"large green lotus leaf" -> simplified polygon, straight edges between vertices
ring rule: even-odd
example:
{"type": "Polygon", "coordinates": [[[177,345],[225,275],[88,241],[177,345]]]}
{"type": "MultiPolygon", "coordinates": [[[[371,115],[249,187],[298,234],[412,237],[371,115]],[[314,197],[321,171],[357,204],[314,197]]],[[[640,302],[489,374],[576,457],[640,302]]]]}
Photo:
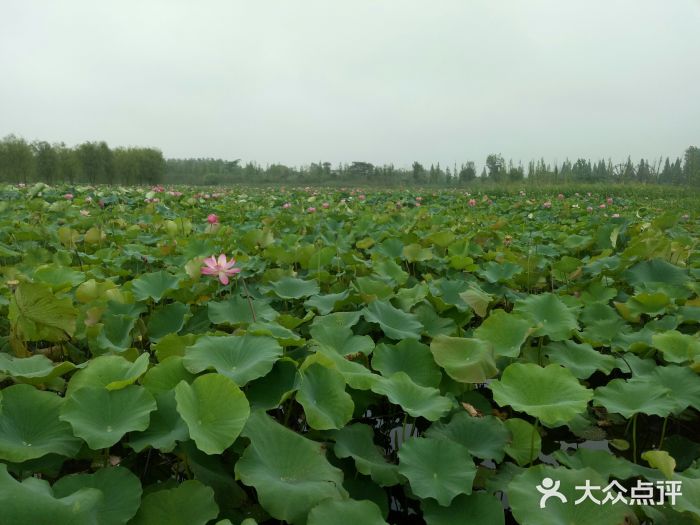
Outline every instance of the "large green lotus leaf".
{"type": "Polygon", "coordinates": [[[257,505],[253,503],[241,485],[235,480],[232,465],[228,458],[220,455],[208,455],[198,449],[193,441],[189,440],[182,443],[178,446],[177,454],[185,460],[195,479],[214,489],[216,501],[220,508],[220,516],[237,516],[236,524],[241,515],[249,515],[264,516],[264,511],[257,505]]]}
{"type": "Polygon", "coordinates": [[[285,347],[290,346],[303,346],[306,342],[303,338],[293,331],[275,322],[252,322],[247,328],[245,332],[247,334],[257,336],[268,336],[277,340],[279,344],[285,347]]]}
{"type": "MultiPolygon", "coordinates": [[[[232,325],[247,324],[254,322],[253,316],[248,299],[240,296],[235,296],[224,301],[216,302],[212,301],[208,303],[208,317],[213,324],[228,324],[232,325]]],[[[268,303],[260,299],[251,299],[256,320],[274,321],[279,315],[268,303]]]]}
{"type": "Polygon", "coordinates": [[[68,361],[64,361],[59,363],[55,363],[43,355],[38,354],[25,358],[17,358],[4,353],[0,353],[0,374],[4,374],[10,376],[16,380],[33,384],[38,384],[48,382],[53,378],[62,376],[76,368],[74,364],[68,361]]]}
{"type": "Polygon", "coordinates": [[[442,378],[442,374],[435,362],[428,346],[412,339],[406,339],[395,345],[380,344],[375,348],[372,359],[372,367],[384,376],[389,377],[397,372],[404,372],[417,384],[428,387],[438,387],[442,378]]]}
{"type": "Polygon", "coordinates": [[[189,333],[184,335],[170,334],[161,339],[158,343],[151,343],[151,351],[154,352],[159,362],[161,362],[170,357],[175,356],[184,357],[186,347],[190,346],[196,341],[198,337],[196,334],[189,333]]]}
{"type": "Polygon", "coordinates": [[[103,322],[97,325],[100,329],[97,335],[89,339],[91,352],[95,355],[110,352],[120,353],[125,351],[132,345],[132,331],[138,319],[128,314],[109,314],[103,316],[103,322]]]}
{"type": "Polygon", "coordinates": [[[630,333],[631,328],[618,314],[615,309],[606,304],[600,303],[593,303],[586,306],[583,310],[580,317],[584,327],[580,337],[585,342],[590,344],[595,347],[608,346],[621,335],[630,333]]]}
{"type": "Polygon", "coordinates": [[[465,447],[472,456],[484,459],[492,459],[498,462],[503,461],[504,450],[510,439],[509,431],[501,420],[492,416],[478,417],[473,417],[465,412],[457,412],[448,423],[436,422],[426,431],[425,436],[438,439],[449,439],[465,447]]]}
{"type": "Polygon", "coordinates": [[[455,321],[451,318],[440,317],[436,312],[432,305],[425,302],[414,309],[414,313],[419,322],[424,325],[424,333],[431,337],[436,337],[440,335],[454,335],[457,331],[457,327],[455,321]]]}
{"type": "Polygon", "coordinates": [[[559,463],[572,469],[578,469],[589,468],[594,470],[605,479],[612,477],[620,479],[627,479],[640,476],[654,476],[654,471],[652,469],[635,464],[623,458],[614,455],[608,449],[602,450],[598,450],[582,448],[578,448],[572,452],[560,450],[555,451],[551,457],[559,463]]]}
{"type": "MultiPolygon", "coordinates": [[[[574,503],[581,498],[583,492],[574,487],[584,485],[587,479],[594,486],[605,487],[609,484],[607,480],[591,469],[572,470],[541,465],[527,469],[513,478],[508,487],[507,493],[513,515],[520,525],[617,525],[636,522],[632,510],[622,503],[600,505],[588,498],[578,504],[574,503]],[[555,497],[551,497],[545,501],[545,508],[540,508],[541,493],[535,489],[542,484],[545,477],[560,483],[558,491],[566,498],[566,503],[555,497]]],[[[604,497],[602,491],[593,490],[593,494],[600,502],[604,497]]]]}
{"type": "Polygon", "coordinates": [[[659,291],[654,293],[642,292],[629,299],[625,304],[626,308],[630,315],[638,318],[640,314],[646,314],[652,316],[658,316],[666,313],[668,307],[672,307],[673,303],[670,297],[663,292],[659,291]]]}
{"type": "Polygon", "coordinates": [[[345,390],[345,381],[342,375],[336,370],[317,363],[313,363],[302,371],[296,396],[296,400],[301,404],[304,410],[309,427],[319,430],[337,429],[343,427],[352,417],[354,406],[352,398],[345,390]]]}
{"type": "Polygon", "coordinates": [[[84,387],[72,392],[61,409],[60,419],[69,423],[72,427],[75,435],[85,440],[91,449],[96,450],[110,447],[119,441],[129,431],[144,431],[149,425],[150,413],[157,409],[155,399],[147,390],[139,386],[132,385],[119,390],[109,390],[99,387],[84,387]]]}
{"type": "Polygon", "coordinates": [[[58,498],[65,498],[83,489],[97,489],[105,495],[96,507],[100,525],[122,525],[127,523],[136,513],[140,505],[142,492],[140,480],[126,468],[121,467],[102,468],[93,474],[73,474],[60,478],[53,486],[54,495],[58,498]]]}
{"type": "Polygon", "coordinates": [[[362,277],[357,277],[354,284],[360,296],[366,303],[377,299],[386,300],[390,298],[394,295],[394,286],[388,282],[371,277],[366,276],[362,277]]]}
{"type": "Polygon", "coordinates": [[[415,315],[407,313],[396,308],[387,301],[374,300],[369,306],[361,311],[366,321],[379,324],[386,336],[396,340],[411,339],[420,339],[423,326],[417,319],[415,315]]]}
{"type": "Polygon", "coordinates": [[[436,363],[442,367],[452,379],[464,383],[483,383],[488,379],[495,376],[498,372],[490,343],[477,339],[443,336],[438,336],[431,341],[430,350],[436,363]]]}
{"type": "Polygon", "coordinates": [[[311,297],[304,302],[304,306],[308,309],[313,308],[317,310],[320,315],[326,315],[332,312],[338,302],[344,301],[349,295],[349,291],[346,290],[340,293],[321,295],[316,295],[311,297]]]}
{"type": "Polygon", "coordinates": [[[188,440],[190,436],[189,430],[185,422],[178,413],[174,390],[155,394],[157,410],[151,414],[148,428],[141,432],[134,432],[130,434],[128,445],[138,453],[150,446],[163,452],[171,452],[175,447],[177,443],[188,440]]]}
{"type": "Polygon", "coordinates": [[[297,387],[298,372],[297,367],[294,361],[288,358],[282,358],[275,363],[271,371],[266,375],[248,384],[246,388],[246,395],[250,403],[252,410],[270,410],[281,404],[297,387]]]}
{"type": "Polygon", "coordinates": [[[381,395],[386,395],[392,403],[400,406],[409,414],[414,417],[423,417],[431,421],[436,421],[446,414],[453,406],[453,402],[449,399],[441,396],[439,389],[421,386],[413,382],[405,372],[396,372],[391,377],[378,380],[370,389],[374,392],[381,395]]]}
{"type": "Polygon", "coordinates": [[[700,515],[700,477],[697,475],[690,475],[675,475],[674,480],[682,482],[681,483],[683,495],[677,499],[674,509],[680,512],[686,512],[691,513],[696,521],[700,515]]]}
{"type": "Polygon", "coordinates": [[[309,281],[287,276],[275,282],[270,283],[270,287],[275,293],[279,297],[283,299],[296,299],[318,295],[320,290],[318,282],[313,280],[309,281]]]}
{"type": "Polygon", "coordinates": [[[189,314],[189,306],[179,302],[174,302],[157,309],[150,317],[147,325],[148,335],[150,340],[156,342],[169,334],[178,332],[182,329],[189,314]]]}
{"type": "Polygon", "coordinates": [[[669,389],[676,406],[673,412],[678,414],[690,406],[700,411],[700,376],[689,368],[679,366],[669,365],[667,366],[657,366],[653,372],[651,381],[669,389]]]}
{"type": "Polygon", "coordinates": [[[539,457],[541,450],[542,440],[540,435],[536,428],[528,422],[519,418],[510,418],[505,421],[505,425],[510,434],[509,442],[504,449],[506,454],[515,460],[518,465],[523,466],[530,463],[539,457]]]}
{"type": "Polygon", "coordinates": [[[149,298],[158,303],[169,291],[177,289],[180,282],[181,278],[164,271],[142,274],[138,279],[131,280],[132,290],[136,299],[142,301],[149,298]]]}
{"type": "Polygon", "coordinates": [[[373,257],[373,268],[375,273],[383,280],[388,280],[392,281],[402,287],[407,282],[409,275],[406,271],[403,270],[401,266],[392,259],[377,257],[373,257]]]}
{"type": "Polygon", "coordinates": [[[91,360],[86,368],[78,371],[72,376],[67,389],[68,396],[77,390],[86,387],[101,387],[110,390],[116,390],[124,388],[136,382],[148,369],[149,361],[149,354],[143,353],[132,363],[121,356],[100,356],[91,360]]]}
{"type": "Polygon", "coordinates": [[[422,498],[434,498],[442,506],[448,506],[458,494],[471,494],[472,486],[476,473],[476,468],[471,456],[466,448],[452,441],[429,438],[411,438],[404,443],[399,451],[399,472],[408,479],[413,493],[422,498]]]}
{"type": "Polygon", "coordinates": [[[282,348],[276,340],[270,337],[246,335],[242,336],[203,336],[193,345],[186,349],[184,360],[184,367],[192,373],[197,373],[207,370],[214,370],[232,379],[238,386],[243,386],[250,381],[266,375],[272,368],[275,362],[282,354],[282,348]]]}
{"type": "Polygon", "coordinates": [[[667,332],[659,334],[652,335],[652,345],[657,349],[661,351],[665,360],[669,362],[677,363],[681,363],[700,360],[700,337],[680,333],[676,330],[672,330],[667,332]]]}
{"type": "Polygon", "coordinates": [[[44,285],[29,283],[22,283],[17,286],[10,302],[8,317],[11,324],[25,341],[38,341],[42,340],[56,342],[66,340],[74,335],[76,328],[77,310],[73,307],[72,300],[68,297],[58,298],[44,285]]]}
{"type": "Polygon", "coordinates": [[[424,500],[421,504],[424,519],[427,525],[451,525],[460,524],[483,525],[505,525],[505,516],[503,506],[494,495],[479,493],[457,496],[448,507],[442,506],[431,499],[424,500]]]}
{"type": "Polygon", "coordinates": [[[8,472],[5,464],[0,463],[0,525],[37,525],[41,524],[64,525],[93,525],[99,523],[98,514],[99,509],[103,502],[104,496],[101,491],[88,488],[82,489],[64,498],[55,498],[47,482],[34,477],[30,477],[21,482],[16,481],[8,472]]]}
{"type": "Polygon", "coordinates": [[[661,259],[652,259],[654,260],[644,261],[637,264],[625,273],[626,280],[636,288],[641,288],[647,286],[651,283],[660,283],[672,285],[683,286],[689,282],[689,277],[686,271],[661,259]]]}
{"type": "Polygon", "coordinates": [[[492,261],[484,264],[482,269],[478,270],[479,275],[492,283],[503,282],[507,281],[522,272],[523,268],[519,265],[511,262],[499,263],[492,261]]]}
{"type": "Polygon", "coordinates": [[[556,341],[569,339],[578,328],[576,317],[559,296],[549,293],[537,295],[531,295],[517,302],[514,311],[530,319],[535,329],[533,336],[547,336],[552,340],[556,341]]]}
{"type": "Polygon", "coordinates": [[[81,441],[75,438],[69,424],[59,420],[60,409],[65,400],[52,392],[38,390],[30,385],[14,385],[0,391],[0,459],[12,462],[21,462],[42,457],[48,454],[56,454],[71,457],[80,449],[81,441]]]}
{"type": "Polygon", "coordinates": [[[521,347],[526,340],[531,331],[531,322],[516,315],[510,314],[500,309],[493,311],[474,332],[474,336],[479,339],[490,343],[496,355],[515,358],[519,356],[521,347]]]}
{"type": "Polygon", "coordinates": [[[332,523],[334,525],[387,525],[387,523],[382,517],[381,509],[373,502],[366,500],[358,501],[350,499],[341,501],[328,499],[320,503],[311,510],[308,516],[307,525],[327,525],[332,523]]]}
{"type": "Polygon", "coordinates": [[[611,381],[605,386],[596,388],[595,393],[594,404],[605,407],[608,412],[619,413],[625,418],[629,418],[638,413],[642,413],[664,417],[672,413],[677,406],[670,389],[662,386],[661,382],[649,376],[627,380],[619,378],[611,381]]]}
{"type": "Polygon", "coordinates": [[[514,409],[538,418],[545,426],[554,427],[567,423],[575,416],[585,411],[589,400],[593,397],[593,392],[582,386],[569,370],[555,364],[544,367],[529,363],[513,363],[505,369],[500,380],[491,383],[494,399],[500,406],[511,405],[514,409]]]}
{"type": "Polygon", "coordinates": [[[602,280],[596,280],[591,283],[588,288],[581,292],[581,298],[585,304],[599,303],[606,304],[617,296],[618,291],[616,288],[608,287],[602,280]]]}
{"type": "Polygon", "coordinates": [[[427,261],[433,259],[434,255],[431,249],[422,247],[420,244],[415,243],[404,246],[402,253],[403,257],[409,262],[420,262],[427,261]]]}
{"type": "Polygon", "coordinates": [[[598,370],[602,371],[606,374],[610,374],[613,369],[617,367],[617,361],[613,356],[607,355],[597,351],[588,344],[580,344],[573,341],[550,342],[544,349],[551,362],[559,364],[567,368],[579,379],[586,379],[598,370]]]}
{"type": "Polygon", "coordinates": [[[208,454],[220,454],[232,444],[241,432],[250,413],[250,408],[246,397],[237,385],[228,377],[218,374],[206,374],[195,379],[191,385],[184,381],[175,386],[175,396],[177,403],[177,411],[188,426],[190,435],[199,449],[208,454]]]}
{"type": "Polygon", "coordinates": [[[345,382],[352,388],[358,390],[369,390],[378,382],[383,378],[380,375],[372,373],[368,368],[358,362],[347,359],[334,350],[323,346],[317,346],[315,354],[306,358],[305,363],[307,367],[313,362],[317,362],[326,366],[331,366],[338,370],[344,378],[345,382]]]}
{"type": "Polygon", "coordinates": [[[323,324],[314,326],[310,330],[310,335],[312,336],[314,343],[321,344],[333,349],[342,355],[348,355],[360,353],[368,355],[374,350],[374,342],[372,338],[367,336],[354,335],[352,329],[343,327],[337,328],[323,324]]]}
{"type": "Polygon", "coordinates": [[[160,363],[150,368],[141,381],[142,385],[150,392],[155,395],[170,391],[183,380],[191,384],[196,376],[184,368],[183,362],[183,358],[178,356],[172,356],[165,359],[160,363]]]}
{"type": "Polygon", "coordinates": [[[401,309],[408,312],[417,304],[422,301],[427,297],[429,290],[428,284],[423,283],[419,283],[411,288],[401,288],[394,296],[396,302],[401,309]]]}
{"type": "Polygon", "coordinates": [[[353,457],[357,471],[371,477],[373,481],[382,486],[391,486],[400,483],[397,465],[389,463],[373,441],[374,431],[370,426],[362,424],[352,424],[344,427],[333,434],[335,440],[334,453],[339,458],[353,457]]]}
{"type": "Polygon", "coordinates": [[[214,497],[214,490],[195,480],[189,480],[182,483],[176,488],[155,491],[144,496],[137,514],[129,525],[204,525],[218,516],[219,508],[214,497]]]}
{"type": "Polygon", "coordinates": [[[250,439],[250,444],[235,465],[236,476],[245,484],[255,488],[261,505],[272,517],[292,523],[303,523],[308,513],[315,505],[328,498],[342,499],[347,497],[347,492],[342,488],[343,476],[342,472],[327,461],[322,445],[302,437],[291,430],[277,423],[263,412],[254,412],[250,417],[242,434],[250,439]]]}
{"type": "Polygon", "coordinates": [[[473,284],[466,290],[458,295],[464,302],[470,306],[479,317],[485,317],[490,303],[493,299],[493,297],[477,286],[473,284]]]}
{"type": "Polygon", "coordinates": [[[322,316],[315,317],[312,323],[312,329],[319,327],[326,327],[331,330],[335,329],[350,328],[357,324],[361,316],[361,312],[357,311],[353,312],[337,312],[322,316]]]}
{"type": "Polygon", "coordinates": [[[63,289],[75,287],[82,283],[85,279],[85,274],[68,267],[53,264],[42,265],[37,267],[34,273],[34,280],[47,284],[55,291],[63,289]]]}

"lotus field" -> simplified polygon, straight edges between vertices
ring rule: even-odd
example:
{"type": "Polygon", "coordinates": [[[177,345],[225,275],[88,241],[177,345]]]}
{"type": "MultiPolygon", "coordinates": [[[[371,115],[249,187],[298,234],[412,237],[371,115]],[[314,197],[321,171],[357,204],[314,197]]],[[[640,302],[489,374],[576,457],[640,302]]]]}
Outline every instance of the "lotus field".
{"type": "Polygon", "coordinates": [[[700,523],[700,200],[696,195],[642,187],[520,188],[496,190],[392,190],[337,188],[53,187],[38,185],[0,187],[0,524],[204,525],[285,523],[314,525],[447,524],[599,525],[700,523]]]}

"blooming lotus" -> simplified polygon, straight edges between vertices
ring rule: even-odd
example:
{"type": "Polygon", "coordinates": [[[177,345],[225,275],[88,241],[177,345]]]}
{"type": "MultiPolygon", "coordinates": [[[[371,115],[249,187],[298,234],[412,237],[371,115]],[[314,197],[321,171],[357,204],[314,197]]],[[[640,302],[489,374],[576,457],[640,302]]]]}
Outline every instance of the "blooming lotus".
{"type": "Polygon", "coordinates": [[[324,209],[328,209],[330,205],[328,202],[324,202],[322,205],[322,206],[324,209]]]}
{"type": "Polygon", "coordinates": [[[563,200],[565,198],[564,194],[560,193],[559,193],[557,197],[559,200],[563,200]]]}
{"type": "Polygon", "coordinates": [[[477,203],[476,200],[472,198],[468,202],[469,206],[476,206],[477,203]]]}
{"type": "Polygon", "coordinates": [[[607,204],[613,204],[613,199],[612,197],[608,197],[606,200],[607,204]]]}
{"type": "Polygon", "coordinates": [[[224,285],[229,284],[229,277],[240,273],[241,269],[233,267],[236,263],[236,259],[227,260],[226,255],[221,253],[218,258],[218,259],[214,256],[207,258],[203,261],[204,265],[201,269],[201,274],[218,276],[219,281],[224,285]]]}
{"type": "Polygon", "coordinates": [[[285,202],[287,203],[284,203],[282,207],[283,209],[287,209],[291,207],[291,204],[289,202],[285,202]]]}
{"type": "Polygon", "coordinates": [[[71,193],[67,193],[63,195],[63,198],[67,200],[72,200],[74,197],[75,196],[71,193]]]}
{"type": "Polygon", "coordinates": [[[308,207],[307,210],[308,213],[312,213],[316,212],[316,208],[314,207],[308,207]]]}
{"type": "Polygon", "coordinates": [[[551,201],[546,201],[543,203],[543,207],[546,208],[551,208],[552,204],[551,201]]]}
{"type": "Polygon", "coordinates": [[[212,213],[207,216],[207,220],[209,224],[217,224],[219,221],[219,219],[217,215],[212,213]]]}

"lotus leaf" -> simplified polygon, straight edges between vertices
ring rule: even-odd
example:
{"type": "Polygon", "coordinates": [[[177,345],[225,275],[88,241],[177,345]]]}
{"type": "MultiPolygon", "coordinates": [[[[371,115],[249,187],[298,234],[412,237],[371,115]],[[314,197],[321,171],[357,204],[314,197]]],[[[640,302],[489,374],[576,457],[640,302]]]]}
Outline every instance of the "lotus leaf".
{"type": "Polygon", "coordinates": [[[494,399],[501,406],[511,405],[515,410],[521,411],[539,419],[544,425],[552,427],[567,423],[575,416],[585,411],[589,400],[593,397],[593,392],[583,387],[569,370],[558,365],[553,364],[543,367],[528,363],[514,363],[507,367],[499,381],[491,383],[494,399]]]}

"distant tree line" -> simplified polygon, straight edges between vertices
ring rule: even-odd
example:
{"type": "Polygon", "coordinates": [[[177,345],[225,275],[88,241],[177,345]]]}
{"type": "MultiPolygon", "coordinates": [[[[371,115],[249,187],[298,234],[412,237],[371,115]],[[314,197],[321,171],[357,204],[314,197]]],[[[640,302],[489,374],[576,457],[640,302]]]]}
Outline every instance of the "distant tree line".
{"type": "Polygon", "coordinates": [[[11,135],[0,140],[0,182],[27,183],[39,181],[51,184],[64,182],[71,183],[104,184],[154,184],[163,182],[166,164],[161,151],[153,148],[122,148],[110,149],[105,142],[86,142],[72,148],[62,143],[53,144],[43,141],[29,143],[21,138],[11,135]]]}
{"type": "Polygon", "coordinates": [[[678,185],[700,187],[700,148],[692,146],[687,149],[682,158],[631,161],[631,157],[621,163],[603,160],[593,162],[589,159],[580,158],[573,162],[567,159],[561,163],[548,163],[543,159],[531,161],[526,166],[505,160],[501,154],[489,154],[480,174],[474,161],[443,167],[438,163],[427,167],[415,161],[409,169],[360,161],[333,166],[328,162],[318,162],[302,167],[292,167],[281,164],[261,165],[251,162],[242,164],[240,159],[231,161],[209,158],[181,159],[165,159],[159,150],[151,148],[109,148],[105,142],[87,142],[71,148],[64,145],[41,142],[30,143],[11,134],[0,141],[0,181],[19,182],[43,181],[49,183],[65,182],[131,184],[187,184],[210,185],[246,183],[315,184],[350,184],[464,186],[482,183],[536,183],[549,184],[572,183],[633,183],[678,185]]]}
{"type": "Polygon", "coordinates": [[[252,162],[242,165],[239,160],[231,161],[205,158],[191,159],[167,159],[166,164],[166,181],[174,183],[213,185],[235,183],[269,183],[312,184],[316,183],[459,186],[464,186],[481,182],[494,183],[522,182],[527,183],[633,183],[683,185],[700,187],[700,147],[688,147],[683,158],[650,160],[642,159],[635,164],[629,157],[626,162],[616,164],[609,160],[600,160],[596,162],[581,158],[573,162],[567,159],[560,164],[545,163],[544,159],[529,162],[527,167],[506,160],[499,154],[489,155],[482,170],[478,173],[474,161],[443,168],[439,163],[428,168],[415,161],[409,170],[389,165],[376,166],[370,163],[358,161],[333,167],[329,162],[319,162],[300,168],[274,164],[263,167],[252,162]]]}

